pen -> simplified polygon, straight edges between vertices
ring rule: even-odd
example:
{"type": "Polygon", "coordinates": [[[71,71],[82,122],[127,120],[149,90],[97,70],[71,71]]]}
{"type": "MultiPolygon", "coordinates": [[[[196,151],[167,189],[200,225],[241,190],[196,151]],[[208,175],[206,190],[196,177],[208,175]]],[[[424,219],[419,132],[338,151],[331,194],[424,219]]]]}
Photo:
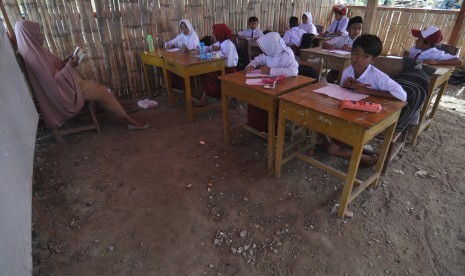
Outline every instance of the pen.
{"type": "Polygon", "coordinates": [[[400,44],[399,44],[404,51],[408,51],[400,44]]]}

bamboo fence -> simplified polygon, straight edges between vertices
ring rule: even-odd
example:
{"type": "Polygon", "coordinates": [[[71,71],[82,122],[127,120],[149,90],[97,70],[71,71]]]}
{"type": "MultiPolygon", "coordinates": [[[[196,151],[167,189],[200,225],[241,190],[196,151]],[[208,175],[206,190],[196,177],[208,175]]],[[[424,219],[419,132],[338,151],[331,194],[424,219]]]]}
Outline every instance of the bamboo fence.
{"type": "MultiPolygon", "coordinates": [[[[235,32],[247,28],[248,17],[257,15],[261,29],[283,32],[288,28],[288,20],[290,16],[296,16],[300,19],[302,14],[307,11],[312,12],[314,24],[329,26],[333,18],[331,8],[335,1],[254,0],[81,0],[3,0],[7,15],[12,25],[23,18],[38,22],[41,26],[45,36],[47,45],[54,54],[63,57],[72,52],[75,46],[81,46],[87,50],[87,57],[78,68],[79,72],[84,78],[93,79],[108,86],[121,99],[139,98],[151,95],[146,85],[139,55],[141,51],[149,50],[146,40],[147,35],[151,34],[157,47],[161,47],[164,41],[174,38],[179,32],[178,24],[180,19],[187,18],[191,21],[199,36],[212,35],[211,26],[216,23],[225,23],[235,32]]],[[[390,8],[378,7],[377,21],[379,25],[376,33],[384,42],[384,54],[400,55],[402,51],[401,46],[410,47],[414,41],[409,30],[413,28],[421,28],[431,25],[435,25],[441,28],[447,41],[459,11],[390,8]]],[[[359,15],[364,16],[365,6],[349,6],[349,16],[359,15]]],[[[161,80],[155,73],[150,81],[157,86],[161,80]]],[[[462,31],[459,40],[459,47],[464,44],[462,31]]]]}

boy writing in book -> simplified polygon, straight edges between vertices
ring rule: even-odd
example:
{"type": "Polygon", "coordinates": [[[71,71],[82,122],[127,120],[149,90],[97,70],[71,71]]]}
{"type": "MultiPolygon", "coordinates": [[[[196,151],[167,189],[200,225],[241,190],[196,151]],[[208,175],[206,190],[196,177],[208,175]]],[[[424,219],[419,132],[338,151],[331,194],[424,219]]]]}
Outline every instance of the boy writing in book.
{"type": "MultiPolygon", "coordinates": [[[[341,81],[342,86],[362,94],[370,95],[406,101],[407,95],[401,86],[384,73],[374,67],[371,63],[382,51],[382,42],[377,36],[368,34],[363,34],[354,41],[351,56],[351,65],[344,70],[341,81]]],[[[346,159],[350,159],[353,151],[345,144],[333,139],[327,145],[327,150],[330,155],[346,159]]],[[[363,151],[361,161],[364,165],[372,166],[376,163],[378,156],[374,153],[363,151]]]]}
{"type": "Polygon", "coordinates": [[[255,16],[251,16],[248,20],[248,26],[250,28],[239,32],[238,31],[238,35],[243,38],[246,38],[257,39],[263,36],[263,32],[258,28],[259,19],[255,16]]]}
{"type": "Polygon", "coordinates": [[[443,37],[440,29],[434,26],[430,26],[422,30],[412,29],[412,35],[417,38],[413,47],[411,47],[410,51],[404,51],[403,56],[412,58],[423,61],[423,63],[433,65],[447,65],[458,66],[462,64],[462,60],[457,57],[458,56],[448,54],[436,48],[437,44],[442,41],[443,37]]]}
{"type": "MultiPolygon", "coordinates": [[[[354,41],[361,33],[363,25],[363,19],[359,16],[355,16],[350,19],[347,27],[348,35],[340,36],[334,38],[328,41],[323,43],[322,48],[330,50],[338,49],[339,50],[352,51],[352,46],[354,41]]],[[[339,73],[338,71],[332,70],[328,72],[326,78],[327,82],[331,83],[335,82],[339,73]]]]}

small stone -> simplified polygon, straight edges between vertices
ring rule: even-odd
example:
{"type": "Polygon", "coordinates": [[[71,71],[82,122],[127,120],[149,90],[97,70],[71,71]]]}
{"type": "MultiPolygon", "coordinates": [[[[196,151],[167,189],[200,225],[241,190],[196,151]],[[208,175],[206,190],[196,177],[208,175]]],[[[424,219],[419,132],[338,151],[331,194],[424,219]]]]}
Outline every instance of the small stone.
{"type": "Polygon", "coordinates": [[[219,245],[220,242],[219,239],[214,239],[214,245],[219,245]]]}
{"type": "Polygon", "coordinates": [[[244,230],[240,232],[240,237],[243,238],[246,236],[247,232],[244,230]]]}
{"type": "Polygon", "coordinates": [[[114,246],[111,245],[111,247],[110,245],[108,249],[111,251],[113,251],[114,247],[114,246]]]}
{"type": "Polygon", "coordinates": [[[231,250],[234,255],[237,251],[234,247],[231,247],[231,250]]]}
{"type": "Polygon", "coordinates": [[[93,241],[96,243],[99,243],[99,240],[97,239],[93,241]]]}
{"type": "Polygon", "coordinates": [[[392,272],[388,269],[386,269],[383,271],[387,274],[390,274],[392,272]]]}
{"type": "Polygon", "coordinates": [[[215,266],[211,263],[208,265],[210,269],[211,269],[215,266]]]}

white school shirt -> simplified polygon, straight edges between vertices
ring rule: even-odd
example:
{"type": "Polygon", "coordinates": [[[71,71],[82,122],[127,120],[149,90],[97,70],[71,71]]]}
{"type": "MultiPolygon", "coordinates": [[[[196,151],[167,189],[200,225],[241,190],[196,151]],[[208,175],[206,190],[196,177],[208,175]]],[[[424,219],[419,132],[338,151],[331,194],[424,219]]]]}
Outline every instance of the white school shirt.
{"type": "Polygon", "coordinates": [[[448,54],[443,51],[433,47],[425,51],[421,51],[420,49],[415,49],[417,48],[413,47],[410,49],[410,53],[409,57],[414,58],[418,60],[424,60],[428,59],[435,60],[449,60],[457,58],[457,56],[452,55],[448,54]],[[421,54],[417,57],[415,56],[419,53],[421,54]]]}
{"type": "Polygon", "coordinates": [[[166,43],[169,45],[178,48],[182,48],[182,44],[187,46],[189,50],[194,50],[199,48],[200,42],[199,38],[197,34],[194,30],[190,30],[190,32],[187,36],[182,33],[181,33],[172,40],[166,43]]]}
{"type": "Polygon", "coordinates": [[[317,35],[317,30],[315,25],[311,23],[303,24],[303,23],[299,25],[298,28],[303,30],[307,33],[317,35]]]}
{"type": "Polygon", "coordinates": [[[301,43],[302,37],[305,32],[304,30],[298,28],[298,27],[294,27],[287,31],[283,37],[283,39],[286,43],[287,44],[293,44],[297,46],[298,47],[300,47],[301,43]]]}
{"type": "MultiPolygon", "coordinates": [[[[399,100],[406,101],[407,95],[401,86],[387,75],[372,65],[370,64],[360,77],[356,79],[359,82],[365,84],[370,84],[370,89],[389,91],[390,94],[399,100]]],[[[352,64],[343,71],[341,82],[341,86],[347,78],[351,77],[355,79],[355,75],[354,70],[352,64]]]]}
{"type": "Polygon", "coordinates": [[[351,47],[352,47],[353,43],[355,39],[351,39],[348,35],[343,35],[345,36],[338,36],[328,41],[327,43],[332,45],[338,49],[342,49],[342,47],[346,44],[351,47]]]}
{"type": "Polygon", "coordinates": [[[342,33],[342,35],[348,35],[347,28],[349,20],[345,15],[340,21],[339,19],[339,24],[338,26],[337,24],[338,22],[338,20],[334,19],[328,30],[331,33],[336,33],[337,31],[341,31],[342,33]],[[337,29],[336,31],[335,27],[336,29],[336,24],[338,28],[337,29]]]}
{"type": "Polygon", "coordinates": [[[238,54],[237,50],[235,46],[232,42],[232,41],[228,39],[226,40],[225,40],[221,43],[218,41],[213,44],[210,48],[210,50],[212,46],[215,46],[220,47],[220,50],[223,56],[226,57],[226,62],[225,67],[236,67],[238,62],[238,54]]]}
{"type": "Polygon", "coordinates": [[[288,77],[296,76],[298,73],[298,68],[299,66],[292,51],[293,50],[288,47],[280,53],[275,56],[268,56],[264,54],[261,54],[253,59],[248,66],[253,66],[256,68],[259,66],[264,65],[270,68],[270,76],[286,75],[288,77]]]}
{"type": "Polygon", "coordinates": [[[238,35],[243,38],[252,38],[256,39],[262,37],[264,35],[262,31],[261,30],[257,28],[258,29],[252,30],[253,29],[248,29],[238,32],[238,35]],[[253,33],[253,37],[252,35],[253,33]]]}

